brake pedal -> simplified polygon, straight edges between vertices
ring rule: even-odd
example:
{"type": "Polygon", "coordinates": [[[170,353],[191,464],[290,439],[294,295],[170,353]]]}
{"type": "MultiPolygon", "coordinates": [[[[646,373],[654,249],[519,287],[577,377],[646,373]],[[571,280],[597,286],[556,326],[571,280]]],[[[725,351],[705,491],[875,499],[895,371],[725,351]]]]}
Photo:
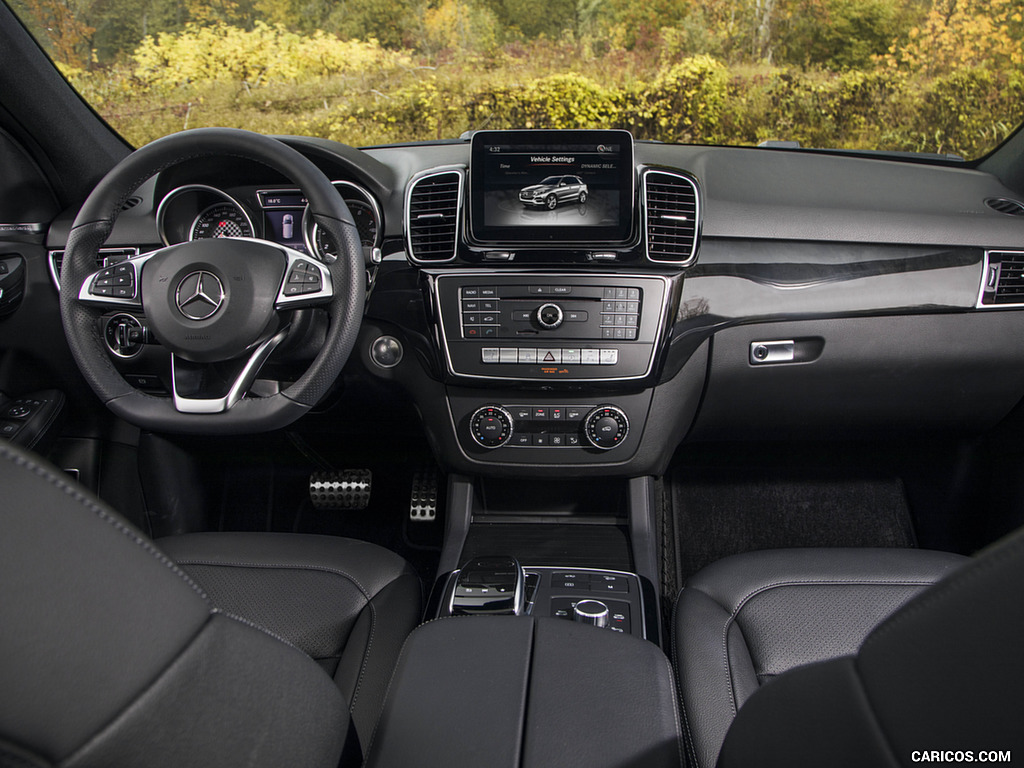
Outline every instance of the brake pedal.
{"type": "Polygon", "coordinates": [[[437,515],[438,483],[437,471],[425,470],[423,471],[416,471],[413,475],[409,512],[409,520],[415,522],[430,522],[435,520],[437,515]]]}
{"type": "Polygon", "coordinates": [[[310,475],[309,488],[310,497],[314,508],[322,510],[353,510],[366,509],[370,501],[372,485],[372,472],[367,469],[350,469],[341,471],[319,472],[310,475]]]}

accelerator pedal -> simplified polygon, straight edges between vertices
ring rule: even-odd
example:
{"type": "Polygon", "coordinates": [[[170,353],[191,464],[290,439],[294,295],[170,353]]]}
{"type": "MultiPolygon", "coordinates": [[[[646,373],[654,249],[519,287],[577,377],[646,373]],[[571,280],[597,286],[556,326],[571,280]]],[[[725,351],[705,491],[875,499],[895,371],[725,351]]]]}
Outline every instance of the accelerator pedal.
{"type": "Polygon", "coordinates": [[[314,508],[322,510],[357,510],[366,509],[370,501],[372,482],[372,472],[367,469],[348,469],[350,470],[317,472],[310,475],[309,488],[310,497],[314,508]]]}
{"type": "Polygon", "coordinates": [[[414,472],[413,476],[409,512],[409,519],[413,522],[431,522],[435,520],[437,515],[438,485],[438,473],[433,470],[422,470],[414,472]]]}

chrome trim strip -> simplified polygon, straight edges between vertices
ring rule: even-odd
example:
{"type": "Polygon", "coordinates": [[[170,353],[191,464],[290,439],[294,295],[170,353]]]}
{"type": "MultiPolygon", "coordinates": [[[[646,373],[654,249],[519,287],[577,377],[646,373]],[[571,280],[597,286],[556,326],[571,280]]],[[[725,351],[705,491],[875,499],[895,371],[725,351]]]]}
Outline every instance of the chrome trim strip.
{"type": "Polygon", "coordinates": [[[47,231],[48,224],[41,222],[13,222],[9,223],[0,223],[0,235],[21,234],[41,234],[47,231]]]}
{"type": "MultiPolygon", "coordinates": [[[[655,166],[641,166],[642,212],[641,221],[643,229],[643,235],[642,240],[645,260],[654,264],[664,264],[685,267],[691,266],[696,260],[701,237],[702,223],[702,210],[701,191],[697,181],[686,172],[678,170],[672,170],[655,166]],[[694,229],[694,237],[689,256],[682,260],[655,259],[650,256],[650,250],[648,220],[648,190],[647,179],[650,174],[661,174],[677,178],[689,184],[693,188],[695,202],[694,229]]],[[[689,221],[688,217],[682,216],[668,215],[663,217],[675,221],[689,221]]]]}
{"type": "Polygon", "coordinates": [[[461,230],[460,222],[464,217],[464,192],[466,181],[466,167],[461,165],[450,165],[429,169],[415,174],[407,184],[403,212],[403,220],[405,228],[407,253],[408,259],[414,264],[423,266],[447,263],[456,260],[461,230]],[[412,246],[411,211],[411,200],[413,191],[420,182],[432,176],[441,175],[454,172],[458,178],[458,186],[456,206],[455,237],[453,252],[449,258],[433,260],[421,260],[416,257],[412,246]]]}
{"type": "Polygon", "coordinates": [[[277,347],[286,338],[290,326],[285,326],[276,334],[259,345],[254,351],[226,395],[220,398],[203,399],[199,398],[186,398],[178,394],[176,384],[175,355],[171,354],[171,370],[173,401],[176,410],[182,413],[201,414],[213,414],[227,411],[243,398],[244,394],[252,384],[263,365],[277,347]]]}
{"type": "MultiPolygon", "coordinates": [[[[559,272],[540,272],[533,270],[511,268],[498,271],[479,270],[447,270],[442,274],[432,274],[433,280],[438,283],[446,278],[471,276],[486,281],[488,275],[506,275],[550,277],[567,277],[579,280],[597,277],[604,278],[652,279],[661,280],[664,286],[660,316],[646,370],[641,374],[633,376],[614,376],[577,379],[568,378],[546,379],[525,377],[493,376],[458,372],[454,369],[444,327],[439,290],[435,290],[432,299],[435,313],[435,324],[440,332],[440,345],[443,349],[448,373],[458,377],[487,380],[559,383],[584,383],[638,380],[646,378],[652,373],[657,354],[663,345],[671,301],[671,279],[663,275],[584,272],[571,273],[559,272]]],[[[615,340],[608,340],[608,346],[615,346],[615,340]]],[[[459,312],[461,325],[462,308],[460,300],[459,312]]],[[[594,340],[597,345],[606,340],[594,340]]]]}
{"type": "Polygon", "coordinates": [[[990,255],[995,254],[1008,254],[1024,256],[1024,251],[1013,250],[1009,249],[989,249],[984,252],[983,263],[979,289],[977,298],[975,308],[988,310],[997,309],[1011,309],[1024,307],[1024,302],[1012,303],[990,304],[984,304],[983,300],[985,292],[987,279],[990,267],[990,255]]]}
{"type": "MultiPolygon", "coordinates": [[[[165,230],[165,224],[166,208],[173,199],[189,191],[204,191],[218,196],[227,202],[234,204],[244,216],[254,237],[256,233],[255,227],[247,208],[236,199],[224,191],[212,186],[201,184],[191,184],[178,187],[165,195],[161,200],[157,208],[156,217],[157,228],[161,241],[166,246],[173,245],[168,240],[165,230]]],[[[197,216],[190,227],[188,240],[182,242],[191,241],[197,216]]],[[[207,206],[199,215],[200,216],[211,206],[207,206]]]]}

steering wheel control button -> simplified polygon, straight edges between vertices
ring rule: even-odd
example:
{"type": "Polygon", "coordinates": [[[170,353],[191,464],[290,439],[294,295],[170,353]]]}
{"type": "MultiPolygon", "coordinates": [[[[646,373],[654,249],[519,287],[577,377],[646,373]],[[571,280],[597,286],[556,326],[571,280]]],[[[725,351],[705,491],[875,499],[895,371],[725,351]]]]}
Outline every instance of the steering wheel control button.
{"type": "Polygon", "coordinates": [[[552,330],[556,329],[562,325],[564,317],[563,311],[559,305],[551,303],[540,305],[536,312],[536,321],[543,329],[552,330]]]}
{"type": "Polygon", "coordinates": [[[513,421],[511,415],[501,406],[485,406],[475,411],[470,420],[470,429],[473,439],[480,445],[486,448],[496,448],[506,444],[511,438],[513,430],[513,421]]]}
{"type": "Polygon", "coordinates": [[[319,268],[312,264],[299,260],[294,262],[288,274],[285,287],[283,292],[286,297],[301,296],[317,293],[323,290],[323,280],[319,268]]]}
{"type": "Polygon", "coordinates": [[[371,346],[370,351],[371,360],[379,367],[385,369],[393,368],[399,364],[403,357],[403,348],[399,340],[392,336],[381,336],[376,339],[371,346]]]}
{"type": "Polygon", "coordinates": [[[132,299],[136,297],[136,286],[135,271],[133,265],[127,264],[120,264],[115,266],[107,267],[97,272],[93,277],[90,287],[89,294],[93,296],[132,299]]]}
{"type": "Polygon", "coordinates": [[[628,421],[623,411],[615,406],[606,405],[595,408],[586,418],[584,422],[584,434],[592,446],[604,450],[613,449],[622,443],[628,433],[628,421]]]}

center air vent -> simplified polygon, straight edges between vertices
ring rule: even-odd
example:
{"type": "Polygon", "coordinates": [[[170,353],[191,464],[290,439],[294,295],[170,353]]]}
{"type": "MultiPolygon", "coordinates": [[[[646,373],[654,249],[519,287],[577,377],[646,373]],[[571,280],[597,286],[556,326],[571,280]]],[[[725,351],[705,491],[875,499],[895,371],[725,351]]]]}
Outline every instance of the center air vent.
{"type": "Polygon", "coordinates": [[[1024,252],[990,251],[985,254],[985,266],[981,291],[978,304],[979,308],[989,308],[1019,306],[1024,306],[1024,252]]]}
{"type": "Polygon", "coordinates": [[[414,263],[437,263],[453,260],[456,256],[458,233],[458,217],[461,203],[463,176],[460,171],[444,171],[423,176],[413,182],[408,195],[406,210],[409,256],[414,263]]]}
{"type": "Polygon", "coordinates": [[[700,205],[696,183],[688,177],[677,173],[658,170],[646,170],[643,176],[646,248],[650,261],[687,266],[695,260],[700,229],[700,205]]]}
{"type": "Polygon", "coordinates": [[[1014,200],[1006,198],[988,198],[985,202],[989,207],[998,212],[1009,215],[1020,216],[1024,216],[1024,203],[1014,200]]]}

